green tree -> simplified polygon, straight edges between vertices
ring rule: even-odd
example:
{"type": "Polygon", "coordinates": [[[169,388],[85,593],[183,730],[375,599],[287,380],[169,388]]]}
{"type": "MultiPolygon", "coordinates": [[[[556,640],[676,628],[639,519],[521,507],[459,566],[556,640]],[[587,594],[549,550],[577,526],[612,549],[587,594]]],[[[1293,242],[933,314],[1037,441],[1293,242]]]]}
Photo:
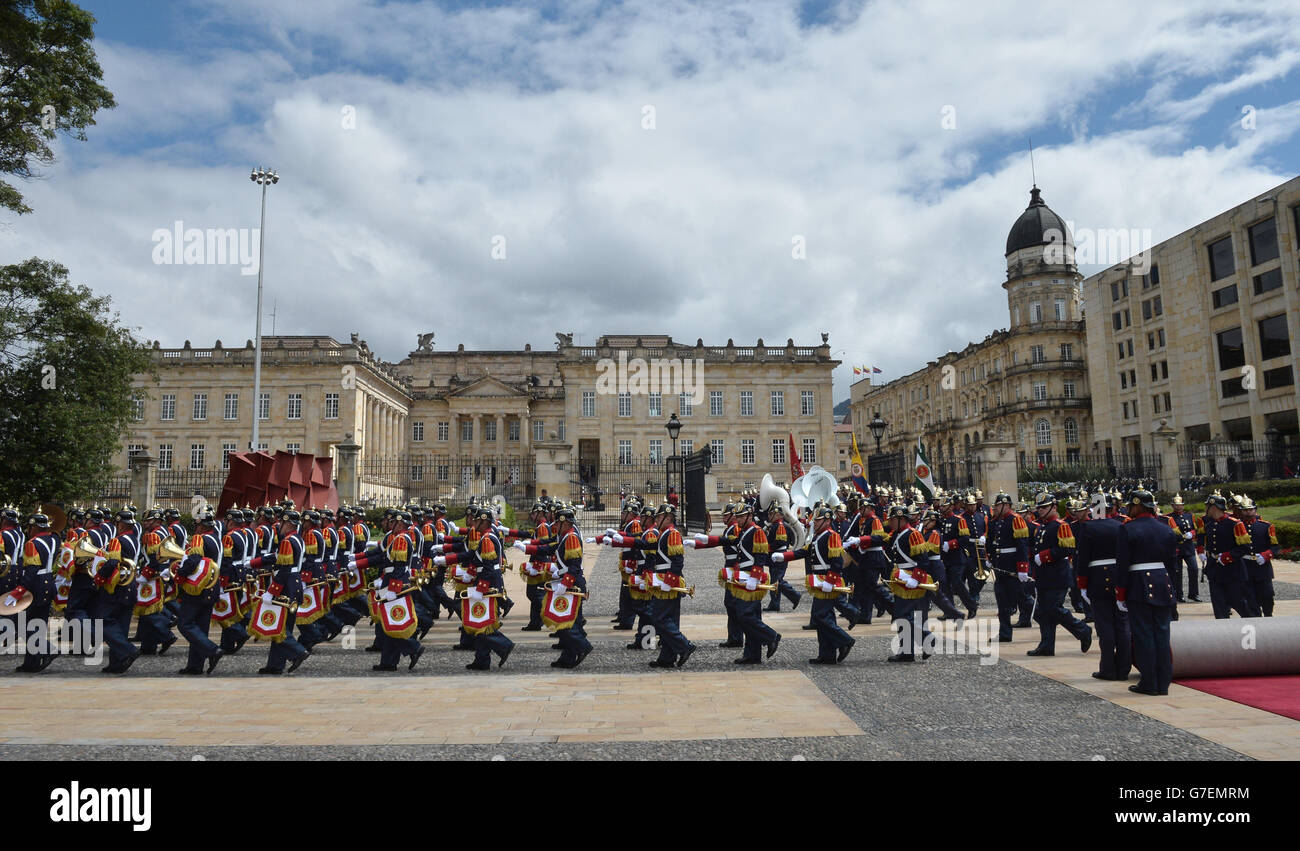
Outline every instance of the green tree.
{"type": "Polygon", "coordinates": [[[69,283],[67,270],[57,263],[34,258],[18,264],[0,266],[0,459],[0,501],[23,505],[84,498],[101,490],[112,470],[110,462],[133,415],[131,379],[140,373],[156,374],[150,354],[110,310],[110,298],[96,295],[85,287],[69,283]]]}
{"type": "MultiPolygon", "coordinates": [[[[84,129],[94,123],[94,114],[100,109],[115,107],[111,92],[100,83],[103,74],[91,44],[95,17],[68,0],[0,0],[0,173],[30,178],[34,164],[52,164],[55,155],[48,144],[60,130],[79,140],[86,140],[84,129]]],[[[0,206],[20,214],[30,211],[16,187],[0,179],[0,206]]]]}

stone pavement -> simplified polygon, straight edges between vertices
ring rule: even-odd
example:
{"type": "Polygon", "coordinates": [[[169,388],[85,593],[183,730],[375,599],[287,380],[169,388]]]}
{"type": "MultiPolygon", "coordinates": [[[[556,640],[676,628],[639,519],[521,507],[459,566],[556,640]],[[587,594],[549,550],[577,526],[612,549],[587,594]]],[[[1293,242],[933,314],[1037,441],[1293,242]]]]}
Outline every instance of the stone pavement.
{"type": "MultiPolygon", "coordinates": [[[[683,630],[700,648],[684,670],[647,669],[652,653],[623,649],[634,633],[612,630],[608,620],[616,605],[615,553],[590,546],[587,563],[593,596],[587,611],[594,653],[576,671],[555,671],[548,663],[557,656],[546,633],[519,633],[524,596],[516,573],[508,580],[517,604],[505,631],[520,645],[505,668],[482,674],[463,671],[468,654],[450,650],[458,622],[441,619],[425,641],[426,653],[415,671],[380,675],[369,670],[376,657],[360,651],[372,631],[321,646],[294,676],[257,678],[266,646],[250,644],[206,678],[177,678],[184,641],[164,657],[142,658],[126,677],[107,677],[73,659],[61,659],[41,677],[0,676],[0,758],[187,758],[198,749],[213,759],[342,758],[529,758],[1086,759],[1295,759],[1300,723],[1176,685],[1165,699],[1133,695],[1121,684],[1093,680],[1097,651],[1079,655],[1062,632],[1056,658],[1035,660],[1022,654],[1037,641],[1037,629],[1019,630],[994,665],[972,654],[939,656],[915,665],[888,664],[890,626],[880,621],[851,631],[858,643],[844,665],[819,667],[806,664],[815,651],[814,633],[802,631],[809,607],[764,616],[784,637],[778,654],[756,669],[731,665],[738,651],[716,648],[726,631],[716,576],[720,553],[688,551],[687,577],[696,584],[697,597],[683,602],[683,630]]],[[[1279,592],[1296,590],[1300,565],[1278,565],[1279,592]]],[[[1182,607],[1183,617],[1209,617],[1209,603],[1182,607]]],[[[1280,600],[1279,614],[1300,613],[1300,600],[1280,600]]],[[[803,583],[797,564],[786,577],[798,588],[803,583]]],[[[981,615],[992,614],[991,587],[982,602],[981,615]]]]}

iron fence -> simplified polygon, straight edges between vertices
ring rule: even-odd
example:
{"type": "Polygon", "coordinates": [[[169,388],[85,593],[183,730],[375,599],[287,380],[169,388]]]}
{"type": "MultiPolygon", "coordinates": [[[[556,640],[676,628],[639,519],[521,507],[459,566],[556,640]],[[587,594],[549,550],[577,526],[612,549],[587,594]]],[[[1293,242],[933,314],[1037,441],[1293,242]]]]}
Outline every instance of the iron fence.
{"type": "Polygon", "coordinates": [[[158,470],[155,478],[155,496],[157,500],[187,500],[196,494],[215,504],[219,498],[228,474],[228,470],[218,469],[190,469],[174,470],[158,470]]]}
{"type": "Polygon", "coordinates": [[[1285,439],[1255,441],[1251,440],[1232,441],[1227,440],[1181,443],[1177,447],[1180,483],[1183,489],[1198,490],[1206,486],[1225,482],[1264,479],[1292,478],[1300,474],[1300,439],[1289,437],[1285,439]]]}
{"type": "Polygon", "coordinates": [[[1022,482],[1102,482],[1126,480],[1155,479],[1160,475],[1161,461],[1158,454],[1150,452],[1115,452],[1108,450],[1095,452],[1071,452],[1062,460],[1043,458],[1023,463],[1018,472],[1018,480],[1022,482]]]}
{"type": "Polygon", "coordinates": [[[496,456],[468,457],[415,454],[410,455],[362,459],[358,464],[359,494],[363,502],[463,502],[470,497],[489,498],[499,495],[518,510],[536,497],[536,469],[534,458],[521,456],[496,456]]]}
{"type": "Polygon", "coordinates": [[[636,494],[648,502],[659,503],[667,500],[667,473],[665,460],[650,456],[602,455],[580,457],[570,471],[570,492],[567,498],[581,511],[585,525],[592,527],[618,525],[620,504],[625,495],[636,494]]]}

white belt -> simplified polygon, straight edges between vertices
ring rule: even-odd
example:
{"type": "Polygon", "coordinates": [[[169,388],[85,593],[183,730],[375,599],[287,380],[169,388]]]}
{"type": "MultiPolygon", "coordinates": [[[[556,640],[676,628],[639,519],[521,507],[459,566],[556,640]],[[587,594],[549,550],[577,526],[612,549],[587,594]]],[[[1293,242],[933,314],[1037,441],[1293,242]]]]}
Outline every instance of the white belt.
{"type": "Polygon", "coordinates": [[[999,554],[1008,554],[1017,552],[1017,548],[1012,547],[1010,548],[1000,548],[998,551],[999,554]]]}
{"type": "Polygon", "coordinates": [[[1165,569],[1166,565],[1162,562],[1149,562],[1145,563],[1132,564],[1129,568],[1130,572],[1135,571],[1146,571],[1158,569],[1165,569]]]}
{"type": "Polygon", "coordinates": [[[866,552],[879,552],[884,553],[884,546],[879,546],[877,547],[872,547],[867,549],[866,552]]]}
{"type": "Polygon", "coordinates": [[[1116,559],[1112,558],[1108,558],[1104,559],[1091,560],[1088,565],[1089,567],[1096,566],[1112,565],[1116,563],[1116,559]]]}
{"type": "Polygon", "coordinates": [[[752,559],[743,561],[737,563],[736,568],[741,569],[748,568],[753,566],[754,562],[752,559]]]}
{"type": "Polygon", "coordinates": [[[47,575],[52,573],[54,569],[52,568],[47,568],[36,571],[36,575],[47,575]]]}

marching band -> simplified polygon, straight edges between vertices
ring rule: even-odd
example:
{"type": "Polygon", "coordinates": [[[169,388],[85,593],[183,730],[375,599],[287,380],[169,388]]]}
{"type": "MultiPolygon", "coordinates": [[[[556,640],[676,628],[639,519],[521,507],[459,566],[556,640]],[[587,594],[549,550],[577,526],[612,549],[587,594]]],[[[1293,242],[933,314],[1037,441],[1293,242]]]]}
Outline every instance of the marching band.
{"type": "MultiPolygon", "coordinates": [[[[786,490],[766,480],[762,488],[724,506],[722,533],[685,535],[675,526],[675,506],[625,497],[618,526],[583,539],[574,506],[544,497],[529,508],[529,531],[502,526],[493,505],[470,504],[462,528],[448,519],[446,504],[386,509],[375,537],[360,508],[298,510],[293,504],[197,511],[191,534],[175,509],[117,510],[73,508],[58,525],[40,511],[24,516],[13,506],[0,510],[0,616],[102,622],[108,673],[123,674],[140,655],[163,655],[182,636],[189,647],[181,675],[210,675],[223,657],[238,653],[248,640],[270,643],[263,675],[292,673],[321,645],[368,617],[374,624],[375,671],[414,670],[424,651],[422,640],[442,612],[459,619],[459,648],[475,653],[469,671],[503,666],[516,645],[501,629],[513,604],[505,587],[506,549],[515,548],[527,558],[519,568],[529,606],[525,632],[547,630],[556,641],[555,668],[576,669],[594,649],[586,633],[584,542],[618,549],[619,597],[611,628],[637,632],[629,651],[659,646],[652,668],[682,668],[696,648],[680,630],[682,598],[696,594],[684,577],[684,551],[719,548],[728,647],[742,650],[736,665],[757,665],[776,654],[782,636],[762,619],[785,599],[796,609],[804,597],[785,580],[789,564],[801,560],[818,650],[810,665],[841,664],[856,644],[848,631],[888,612],[900,642],[890,662],[925,660],[931,603],[951,622],[975,618],[983,585],[992,577],[1001,642],[1037,621],[1039,639],[1029,656],[1054,656],[1059,626],[1089,651],[1095,635],[1100,648],[1097,679],[1125,680],[1136,666],[1141,676],[1131,691],[1166,694],[1170,679],[1169,626],[1179,604],[1200,603],[1198,571],[1207,580],[1214,617],[1269,617],[1273,611],[1272,562],[1277,533],[1245,495],[1209,495],[1203,517],[1186,511],[1180,494],[1163,515],[1151,491],[1079,493],[1064,501],[1047,491],[1017,511],[1009,494],[996,493],[990,508],[979,490],[932,494],[883,486],[829,493],[795,513],[786,490]]],[[[36,674],[51,665],[56,652],[29,648],[16,671],[36,674]]]]}

